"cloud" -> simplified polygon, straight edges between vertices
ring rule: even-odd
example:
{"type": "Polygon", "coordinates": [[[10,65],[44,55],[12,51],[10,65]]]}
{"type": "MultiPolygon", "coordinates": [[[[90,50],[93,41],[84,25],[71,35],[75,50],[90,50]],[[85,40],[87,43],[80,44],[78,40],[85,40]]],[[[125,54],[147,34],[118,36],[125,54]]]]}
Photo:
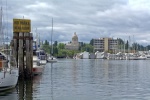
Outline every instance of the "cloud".
{"type": "Polygon", "coordinates": [[[33,33],[37,32],[41,34],[41,40],[50,40],[52,23],[52,19],[53,17],[54,25],[53,27],[54,31],[53,38],[54,42],[56,40],[60,42],[69,41],[67,42],[71,41],[72,35],[73,37],[74,32],[76,32],[78,36],[80,42],[90,42],[91,38],[112,37],[116,38],[118,37],[126,40],[129,39],[129,36],[134,36],[137,42],[140,44],[150,43],[149,35],[150,31],[149,29],[150,23],[149,19],[150,17],[150,1],[148,0],[93,0],[62,0],[33,0],[25,0],[27,1],[21,0],[15,0],[11,1],[7,1],[7,12],[5,7],[6,2],[1,3],[4,8],[4,14],[6,18],[6,11],[7,13],[8,19],[8,26],[11,33],[12,29],[12,19],[15,18],[23,18],[31,19],[32,23],[32,31],[33,33]]]}

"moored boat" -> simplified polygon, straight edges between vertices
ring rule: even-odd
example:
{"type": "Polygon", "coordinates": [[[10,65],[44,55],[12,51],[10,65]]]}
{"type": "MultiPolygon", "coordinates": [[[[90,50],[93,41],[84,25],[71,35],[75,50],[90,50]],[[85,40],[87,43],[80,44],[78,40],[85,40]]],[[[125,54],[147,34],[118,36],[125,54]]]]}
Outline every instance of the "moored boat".
{"type": "Polygon", "coordinates": [[[14,57],[9,55],[5,55],[4,53],[0,52],[0,91],[12,88],[16,86],[18,80],[19,72],[19,68],[18,70],[17,65],[14,57]]]}
{"type": "Polygon", "coordinates": [[[53,57],[49,57],[47,60],[47,62],[52,63],[56,63],[57,61],[57,59],[56,58],[52,56],[53,57]]]}
{"type": "MultiPolygon", "coordinates": [[[[32,70],[33,71],[33,75],[39,75],[42,74],[43,70],[44,70],[44,65],[46,64],[46,60],[43,61],[43,60],[42,60],[38,57],[40,54],[35,51],[33,51],[33,69],[32,70]],[[42,61],[42,62],[41,62],[42,61]]],[[[46,59],[46,56],[45,59],[46,59]]]]}
{"type": "Polygon", "coordinates": [[[37,58],[37,62],[41,65],[46,65],[47,61],[47,56],[44,50],[37,50],[36,53],[37,58]]]}
{"type": "Polygon", "coordinates": [[[53,46],[52,42],[53,30],[53,17],[52,20],[52,26],[51,39],[51,55],[49,55],[48,59],[47,57],[47,62],[50,63],[56,63],[57,61],[57,60],[53,55],[53,46]]]}
{"type": "Polygon", "coordinates": [[[12,88],[16,86],[18,79],[19,74],[19,70],[17,66],[16,60],[12,54],[12,49],[9,49],[7,44],[5,49],[4,46],[5,48],[4,43],[5,45],[4,40],[2,43],[2,41],[4,38],[3,30],[2,17],[2,8],[1,6],[0,17],[0,35],[1,39],[0,40],[1,40],[0,47],[0,91],[6,90],[12,88]]]}

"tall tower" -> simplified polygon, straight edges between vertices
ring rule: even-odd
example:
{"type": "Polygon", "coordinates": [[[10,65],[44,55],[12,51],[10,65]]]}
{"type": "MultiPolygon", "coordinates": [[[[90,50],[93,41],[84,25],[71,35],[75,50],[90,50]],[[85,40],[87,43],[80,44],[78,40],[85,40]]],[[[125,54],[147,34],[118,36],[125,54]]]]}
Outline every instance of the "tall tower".
{"type": "Polygon", "coordinates": [[[75,32],[73,37],[72,38],[72,44],[74,45],[78,45],[78,38],[76,34],[76,32],[75,32]]]}

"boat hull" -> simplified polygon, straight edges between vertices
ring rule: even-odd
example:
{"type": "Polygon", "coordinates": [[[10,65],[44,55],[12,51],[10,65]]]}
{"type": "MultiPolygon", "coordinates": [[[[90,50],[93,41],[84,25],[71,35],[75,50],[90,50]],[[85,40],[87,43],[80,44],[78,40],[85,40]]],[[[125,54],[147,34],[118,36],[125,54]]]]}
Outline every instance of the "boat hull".
{"type": "Polygon", "coordinates": [[[32,68],[33,75],[38,75],[42,74],[42,73],[44,69],[44,65],[40,65],[40,63],[36,61],[34,61],[33,64],[33,70],[32,68]]]}
{"type": "Polygon", "coordinates": [[[56,60],[50,60],[50,59],[46,61],[49,63],[56,63],[58,61],[56,60]]]}
{"type": "Polygon", "coordinates": [[[47,59],[47,63],[56,63],[57,61],[58,60],[54,57],[50,57],[47,59]]]}
{"type": "Polygon", "coordinates": [[[1,71],[0,74],[0,91],[6,90],[12,88],[16,86],[18,79],[18,68],[14,69],[11,69],[11,71],[9,70],[5,71],[1,71]]]}
{"type": "Polygon", "coordinates": [[[42,66],[37,66],[33,67],[33,68],[32,72],[33,70],[33,75],[41,75],[44,69],[44,67],[42,66]]]}

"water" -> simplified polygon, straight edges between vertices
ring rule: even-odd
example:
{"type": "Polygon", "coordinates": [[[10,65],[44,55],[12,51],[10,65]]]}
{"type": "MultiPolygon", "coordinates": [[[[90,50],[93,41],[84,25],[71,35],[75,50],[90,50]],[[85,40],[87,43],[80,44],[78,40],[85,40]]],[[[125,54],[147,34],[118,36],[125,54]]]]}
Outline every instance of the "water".
{"type": "Polygon", "coordinates": [[[77,60],[71,59],[60,59],[57,63],[51,64],[53,65],[49,64],[46,65],[42,75],[40,76],[35,76],[33,80],[34,81],[23,81],[25,82],[20,81],[15,89],[1,93],[0,96],[0,100],[55,100],[150,100],[150,61],[148,60],[134,60],[130,61],[124,60],[104,60],[98,59],[94,60],[86,59],[81,59],[77,60]]]}

